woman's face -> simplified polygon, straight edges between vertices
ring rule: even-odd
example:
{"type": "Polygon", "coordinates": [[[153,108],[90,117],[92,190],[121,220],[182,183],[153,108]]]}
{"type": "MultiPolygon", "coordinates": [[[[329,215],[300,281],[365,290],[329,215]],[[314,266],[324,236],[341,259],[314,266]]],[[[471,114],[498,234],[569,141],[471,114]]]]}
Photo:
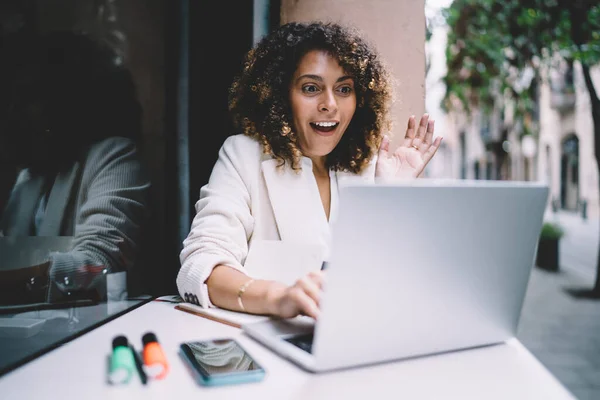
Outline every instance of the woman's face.
{"type": "Polygon", "coordinates": [[[356,108],[356,97],[353,79],[342,68],[336,59],[324,51],[314,50],[309,52],[301,59],[290,84],[290,100],[292,112],[293,124],[292,128],[297,135],[300,148],[304,155],[311,158],[318,157],[324,157],[332,151],[341,139],[352,119],[356,108]]]}

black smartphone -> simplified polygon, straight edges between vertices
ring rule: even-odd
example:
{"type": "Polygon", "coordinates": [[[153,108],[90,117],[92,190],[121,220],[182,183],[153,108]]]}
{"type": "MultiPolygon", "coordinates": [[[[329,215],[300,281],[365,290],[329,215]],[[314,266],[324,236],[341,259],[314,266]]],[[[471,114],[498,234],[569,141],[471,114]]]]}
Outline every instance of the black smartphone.
{"type": "Polygon", "coordinates": [[[265,376],[265,369],[260,365],[256,361],[235,339],[227,338],[223,339],[189,342],[181,343],[180,348],[181,354],[196,377],[202,385],[213,386],[254,382],[262,380],[265,376]]]}

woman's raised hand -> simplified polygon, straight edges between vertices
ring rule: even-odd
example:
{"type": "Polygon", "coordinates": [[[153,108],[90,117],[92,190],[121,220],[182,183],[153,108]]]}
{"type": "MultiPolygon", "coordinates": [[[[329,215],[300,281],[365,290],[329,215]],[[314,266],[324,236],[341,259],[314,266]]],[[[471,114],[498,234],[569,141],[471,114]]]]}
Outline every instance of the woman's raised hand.
{"type": "Polygon", "coordinates": [[[416,121],[414,115],[409,118],[406,134],[399,147],[392,153],[389,152],[389,138],[384,136],[381,143],[378,156],[375,175],[377,178],[392,179],[410,179],[418,177],[435,154],[441,143],[443,137],[438,137],[433,141],[434,125],[434,120],[430,120],[428,114],[424,114],[421,119],[418,127],[415,131],[416,125],[416,121]]]}

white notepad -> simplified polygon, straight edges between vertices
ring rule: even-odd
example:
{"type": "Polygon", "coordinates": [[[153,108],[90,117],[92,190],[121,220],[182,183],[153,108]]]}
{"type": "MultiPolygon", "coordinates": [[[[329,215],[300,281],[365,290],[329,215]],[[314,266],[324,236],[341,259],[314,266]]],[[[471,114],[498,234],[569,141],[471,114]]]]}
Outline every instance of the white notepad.
{"type": "Polygon", "coordinates": [[[249,276],[256,279],[264,279],[277,281],[291,286],[299,279],[305,276],[310,272],[320,270],[323,263],[325,250],[323,246],[315,244],[270,240],[259,240],[253,242],[250,248],[249,253],[245,261],[244,266],[249,276]]]}

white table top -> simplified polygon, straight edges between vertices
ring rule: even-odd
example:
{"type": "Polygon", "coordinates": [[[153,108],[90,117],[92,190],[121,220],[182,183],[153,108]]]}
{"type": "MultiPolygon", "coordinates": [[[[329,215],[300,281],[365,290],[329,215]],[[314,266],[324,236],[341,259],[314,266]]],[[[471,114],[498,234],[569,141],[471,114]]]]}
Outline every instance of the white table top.
{"type": "Polygon", "coordinates": [[[32,361],[0,378],[0,398],[5,399],[155,399],[272,399],[434,399],[545,399],[575,399],[515,338],[506,344],[322,374],[312,374],[279,357],[247,336],[237,329],[174,309],[174,304],[154,301],[140,307],[32,361]],[[223,387],[203,388],[193,379],[178,353],[180,342],[220,338],[235,337],[268,372],[263,382],[223,387]],[[113,386],[107,383],[107,365],[113,337],[124,333],[137,350],[141,349],[141,336],[149,330],[156,334],[170,362],[170,373],[163,381],[150,381],[144,387],[138,379],[125,386],[113,386]]]}

